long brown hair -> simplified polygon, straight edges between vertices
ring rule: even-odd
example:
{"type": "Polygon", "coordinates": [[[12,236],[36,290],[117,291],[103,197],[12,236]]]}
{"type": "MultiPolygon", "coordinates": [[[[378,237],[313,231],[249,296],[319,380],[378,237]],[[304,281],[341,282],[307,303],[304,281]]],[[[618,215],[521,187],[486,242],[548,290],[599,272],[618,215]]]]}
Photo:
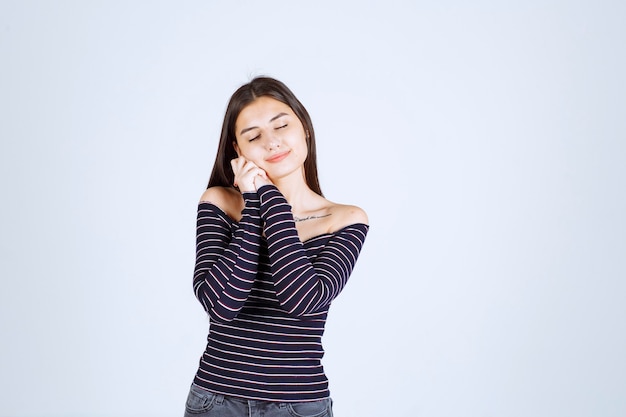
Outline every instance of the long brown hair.
{"type": "Polygon", "coordinates": [[[289,106],[294,112],[302,124],[307,135],[307,141],[308,155],[304,163],[305,180],[310,189],[322,196],[317,173],[315,135],[311,119],[306,109],[286,85],[275,79],[268,77],[256,77],[251,81],[237,89],[229,101],[225,114],[215,161],[207,188],[215,186],[233,187],[234,175],[230,164],[231,160],[238,157],[233,144],[236,140],[235,131],[235,123],[241,111],[248,105],[260,97],[266,96],[277,100],[289,106]]]}

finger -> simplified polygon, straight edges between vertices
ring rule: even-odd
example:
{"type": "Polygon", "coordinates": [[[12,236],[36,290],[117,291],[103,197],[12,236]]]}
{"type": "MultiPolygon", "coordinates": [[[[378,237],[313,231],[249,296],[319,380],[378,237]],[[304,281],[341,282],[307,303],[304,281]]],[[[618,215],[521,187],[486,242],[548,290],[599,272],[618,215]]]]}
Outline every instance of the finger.
{"type": "Polygon", "coordinates": [[[231,161],[231,163],[235,176],[240,175],[246,172],[249,168],[246,168],[247,163],[248,161],[244,158],[240,157],[231,161]]]}
{"type": "Polygon", "coordinates": [[[257,175],[254,180],[255,187],[258,189],[259,188],[264,185],[269,185],[273,184],[270,179],[265,176],[259,175],[257,175]]]}
{"type": "Polygon", "coordinates": [[[245,163],[246,162],[245,158],[241,157],[239,157],[232,160],[231,161],[231,165],[233,168],[234,169],[241,169],[241,168],[245,163]]]}
{"type": "Polygon", "coordinates": [[[244,158],[239,157],[234,159],[233,159],[229,162],[231,162],[231,167],[234,175],[233,184],[237,188],[241,183],[242,168],[246,162],[244,158]]]}
{"type": "Polygon", "coordinates": [[[239,164],[237,159],[232,159],[230,162],[232,170],[235,175],[236,176],[239,170],[239,164]]]}
{"type": "Polygon", "coordinates": [[[245,165],[239,170],[239,174],[248,176],[248,175],[252,176],[257,175],[262,171],[257,165],[249,161],[245,163],[245,165]]]}

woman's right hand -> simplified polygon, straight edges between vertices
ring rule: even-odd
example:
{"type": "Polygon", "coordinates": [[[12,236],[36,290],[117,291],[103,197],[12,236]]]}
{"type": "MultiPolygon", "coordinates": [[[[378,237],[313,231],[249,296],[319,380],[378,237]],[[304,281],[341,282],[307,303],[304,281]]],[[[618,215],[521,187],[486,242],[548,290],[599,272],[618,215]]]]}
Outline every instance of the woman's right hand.
{"type": "Polygon", "coordinates": [[[265,171],[260,168],[252,162],[247,160],[243,157],[241,157],[231,160],[231,165],[234,175],[234,184],[242,193],[247,192],[255,192],[260,185],[258,184],[270,182],[265,172],[265,171]]]}

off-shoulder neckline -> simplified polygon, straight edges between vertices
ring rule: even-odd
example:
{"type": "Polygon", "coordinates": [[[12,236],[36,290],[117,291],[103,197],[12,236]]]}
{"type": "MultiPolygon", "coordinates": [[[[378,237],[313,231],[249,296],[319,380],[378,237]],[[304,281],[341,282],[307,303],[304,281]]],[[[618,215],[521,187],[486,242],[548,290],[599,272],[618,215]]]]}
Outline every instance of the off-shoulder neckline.
{"type": "MultiPolygon", "coordinates": [[[[304,244],[311,241],[322,238],[326,236],[331,236],[336,235],[345,230],[352,227],[364,226],[365,228],[369,228],[368,224],[359,222],[355,223],[349,224],[336,231],[332,232],[327,232],[307,238],[306,240],[300,241],[304,244]]],[[[238,224],[239,222],[233,219],[219,207],[212,202],[206,201],[201,200],[198,205],[202,205],[202,204],[210,206],[216,211],[220,214],[232,224],[238,224]]]]}

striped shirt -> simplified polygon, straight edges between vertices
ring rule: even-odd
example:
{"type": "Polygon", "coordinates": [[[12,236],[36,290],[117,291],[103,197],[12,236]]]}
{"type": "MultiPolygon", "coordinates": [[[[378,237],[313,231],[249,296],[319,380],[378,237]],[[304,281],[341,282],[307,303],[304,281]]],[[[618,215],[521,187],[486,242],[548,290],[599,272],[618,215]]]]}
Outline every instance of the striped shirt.
{"type": "Polygon", "coordinates": [[[368,226],[359,222],[335,232],[323,234],[301,242],[298,236],[290,206],[275,186],[266,185],[254,193],[244,193],[244,205],[241,221],[235,222],[216,206],[207,202],[200,202],[198,207],[196,263],[193,284],[196,296],[210,316],[208,343],[200,362],[194,382],[201,387],[216,393],[258,400],[289,402],[313,401],[329,397],[328,384],[321,362],[324,353],[321,342],[328,310],[332,301],[344,287],[354,266],[367,234],[368,226]]]}

